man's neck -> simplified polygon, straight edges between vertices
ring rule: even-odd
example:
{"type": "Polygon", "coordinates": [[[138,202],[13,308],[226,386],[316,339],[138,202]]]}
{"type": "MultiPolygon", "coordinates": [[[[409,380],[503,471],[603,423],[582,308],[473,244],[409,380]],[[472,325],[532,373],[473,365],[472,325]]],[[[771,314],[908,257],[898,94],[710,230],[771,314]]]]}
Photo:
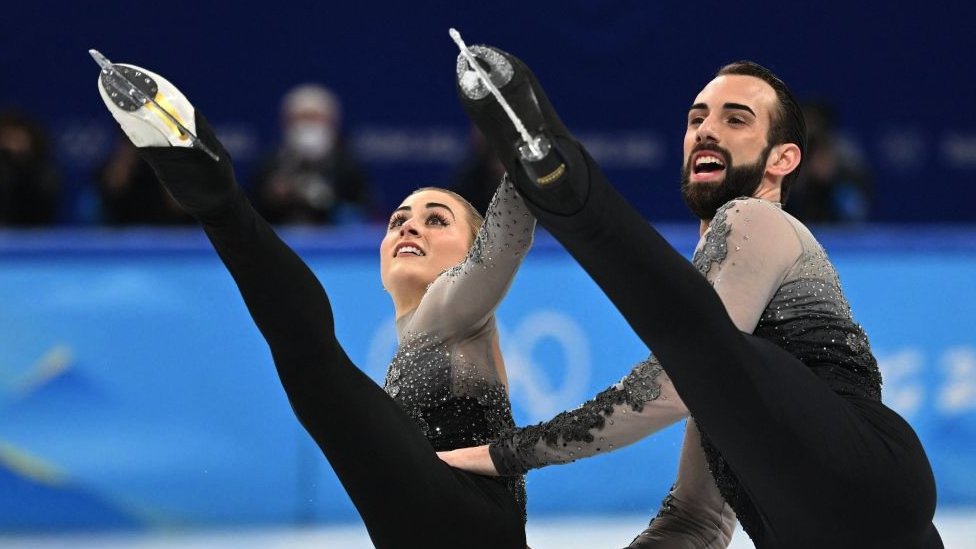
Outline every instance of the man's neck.
{"type": "Polygon", "coordinates": [[[759,198],[770,202],[777,203],[781,203],[781,194],[779,185],[773,185],[769,186],[761,185],[759,189],[753,194],[753,198],[759,198]]]}

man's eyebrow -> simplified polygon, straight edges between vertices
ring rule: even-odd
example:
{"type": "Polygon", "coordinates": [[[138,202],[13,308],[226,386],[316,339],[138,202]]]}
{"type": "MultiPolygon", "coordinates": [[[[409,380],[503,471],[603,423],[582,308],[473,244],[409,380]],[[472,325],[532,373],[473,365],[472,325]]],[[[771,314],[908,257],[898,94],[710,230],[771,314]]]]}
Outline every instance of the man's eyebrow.
{"type": "Polygon", "coordinates": [[[752,116],[756,116],[755,112],[748,106],[743,104],[733,103],[725,103],[722,107],[726,110],[743,110],[749,112],[752,116]]]}
{"type": "MultiPolygon", "coordinates": [[[[749,112],[753,116],[757,116],[753,110],[748,106],[743,104],[735,103],[726,103],[723,105],[723,109],[728,110],[743,110],[749,112]]],[[[707,104],[703,103],[697,103],[692,105],[689,111],[700,110],[708,110],[707,104]]]]}

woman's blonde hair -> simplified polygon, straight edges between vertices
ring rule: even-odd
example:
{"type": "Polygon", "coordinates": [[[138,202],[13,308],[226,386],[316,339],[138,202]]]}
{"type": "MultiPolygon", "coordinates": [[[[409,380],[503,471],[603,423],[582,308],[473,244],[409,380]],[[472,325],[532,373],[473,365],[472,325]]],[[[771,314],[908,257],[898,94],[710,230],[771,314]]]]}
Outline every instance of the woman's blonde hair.
{"type": "Polygon", "coordinates": [[[469,223],[471,234],[471,242],[473,243],[484,221],[484,217],[481,214],[471,203],[456,192],[440,187],[429,186],[416,189],[409,196],[425,191],[434,191],[444,193],[451,196],[463,206],[469,223]]]}

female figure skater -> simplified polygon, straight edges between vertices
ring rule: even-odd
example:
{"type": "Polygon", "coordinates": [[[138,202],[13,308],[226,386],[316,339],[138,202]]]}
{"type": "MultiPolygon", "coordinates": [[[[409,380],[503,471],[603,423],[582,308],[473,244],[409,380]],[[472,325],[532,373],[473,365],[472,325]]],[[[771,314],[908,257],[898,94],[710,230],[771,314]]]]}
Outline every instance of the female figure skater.
{"type": "Polygon", "coordinates": [[[531,243],[535,222],[510,183],[503,179],[484,221],[463,198],[443,189],[422,189],[408,196],[393,214],[380,248],[383,284],[394,300],[399,346],[381,389],[351,362],[336,339],[329,299],[314,275],[252,207],[236,183],[230,159],[205,119],[170,82],[148,70],[126,65],[103,66],[98,89],[109,110],[179,204],[198,220],[236,283],[255,322],[268,344],[283,386],[298,419],[320,447],[357,508],[376,548],[525,548],[524,483],[520,476],[503,479],[482,476],[451,468],[437,458],[435,451],[485,443],[513,424],[494,313],[531,243]],[[138,93],[125,93],[133,84],[155,102],[137,101],[138,93]]]}
{"type": "MultiPolygon", "coordinates": [[[[673,249],[605,180],[596,164],[562,124],[531,72],[516,57],[484,47],[478,60],[498,80],[502,93],[537,142],[531,148],[506,116],[496,98],[479,90],[478,80],[459,67],[458,86],[463,106],[492,144],[532,212],[592,276],[655,355],[682,397],[701,432],[700,442],[716,485],[758,548],[940,548],[943,544],[932,522],[936,500],[933,475],[922,446],[909,424],[880,402],[880,375],[863,330],[854,321],[833,267],[809,230],[778,207],[800,162],[805,141],[803,118],[788,88],[767,69],[746,61],[725,66],[691,103],[684,143],[685,165],[682,190],[691,209],[702,221],[702,236],[692,265],[673,249]]],[[[519,474],[528,469],[608,451],[639,438],[643,416],[620,422],[614,405],[632,404],[635,411],[656,392],[657,373],[634,370],[630,387],[601,395],[579,413],[563,414],[548,423],[507,433],[488,446],[443,453],[449,463],[487,474],[519,474]]],[[[655,522],[631,547],[670,547],[654,535],[655,522]]],[[[690,440],[686,436],[682,464],[696,465],[686,458],[690,440]]]]}

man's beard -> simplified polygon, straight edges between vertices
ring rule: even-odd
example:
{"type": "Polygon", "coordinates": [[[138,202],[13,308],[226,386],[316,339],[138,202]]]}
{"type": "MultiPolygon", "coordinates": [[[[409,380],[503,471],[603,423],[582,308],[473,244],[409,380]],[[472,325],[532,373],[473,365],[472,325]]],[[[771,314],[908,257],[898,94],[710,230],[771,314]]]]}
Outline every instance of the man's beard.
{"type": "Polygon", "coordinates": [[[753,165],[733,166],[730,153],[724,149],[715,145],[706,145],[696,148],[692,153],[707,149],[720,155],[726,167],[723,179],[719,182],[704,182],[690,183],[693,154],[689,156],[689,161],[682,170],[681,189],[682,196],[686,204],[695,216],[702,220],[711,220],[721,206],[734,199],[741,197],[752,197],[762,180],[771,147],[767,146],[761,153],[759,158],[753,165]]]}

